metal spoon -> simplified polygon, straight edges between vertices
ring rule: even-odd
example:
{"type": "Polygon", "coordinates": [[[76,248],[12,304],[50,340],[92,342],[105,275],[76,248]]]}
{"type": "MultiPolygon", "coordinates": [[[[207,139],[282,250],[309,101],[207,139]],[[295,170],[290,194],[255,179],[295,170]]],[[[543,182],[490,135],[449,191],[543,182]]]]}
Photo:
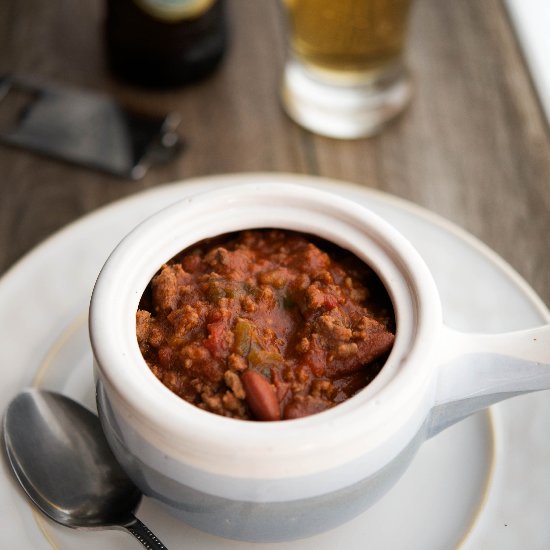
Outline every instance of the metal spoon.
{"type": "Polygon", "coordinates": [[[147,548],[153,550],[167,549],[148,528],[133,515],[142,495],[118,464],[105,439],[98,417],[71,399],[56,393],[31,389],[21,393],[11,402],[5,414],[3,426],[5,447],[12,468],[18,480],[30,498],[42,512],[58,523],[74,528],[122,528],[130,532],[147,548]]]}

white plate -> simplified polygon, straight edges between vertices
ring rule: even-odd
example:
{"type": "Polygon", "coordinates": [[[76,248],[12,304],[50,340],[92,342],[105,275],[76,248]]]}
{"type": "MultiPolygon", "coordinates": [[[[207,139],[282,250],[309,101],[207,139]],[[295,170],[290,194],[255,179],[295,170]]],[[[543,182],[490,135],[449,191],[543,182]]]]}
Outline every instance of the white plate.
{"type": "MultiPolygon", "coordinates": [[[[366,205],[392,223],[414,243],[432,270],[442,296],[445,320],[450,325],[467,330],[492,331],[531,327],[550,319],[549,312],[524,281],[490,250],[452,224],[411,204],[385,194],[336,181],[303,176],[272,174],[248,174],[205,178],[161,187],[124,199],[87,216],[50,238],[14,266],[0,282],[0,363],[2,371],[0,410],[24,386],[34,384],[64,392],[93,408],[91,358],[86,329],[86,309],[95,278],[111,249],[129,229],[152,212],[190,193],[245,180],[257,182],[288,181],[330,189],[366,205]]],[[[354,520],[328,533],[292,543],[259,545],[223,540],[194,530],[172,518],[150,499],[145,499],[137,514],[172,549],[214,550],[261,549],[310,550],[358,549],[385,550],[438,550],[456,548],[497,550],[550,548],[550,522],[546,521],[550,504],[550,437],[550,397],[544,393],[516,398],[458,424],[426,443],[403,478],[378,504],[354,520]]],[[[5,547],[48,549],[136,548],[137,542],[124,532],[76,532],[51,523],[32,510],[11,476],[4,459],[0,479],[0,529],[5,547]]]]}

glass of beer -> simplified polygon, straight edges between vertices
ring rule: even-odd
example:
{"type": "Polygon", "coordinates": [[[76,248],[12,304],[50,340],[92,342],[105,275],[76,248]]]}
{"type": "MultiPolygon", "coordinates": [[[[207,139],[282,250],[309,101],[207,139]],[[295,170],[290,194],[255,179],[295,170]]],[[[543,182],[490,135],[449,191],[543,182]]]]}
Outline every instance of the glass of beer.
{"type": "Polygon", "coordinates": [[[304,127],[316,133],[334,138],[351,139],[374,135],[405,108],[411,98],[411,83],[403,58],[411,0],[283,0],[288,16],[289,53],[284,73],[282,92],[283,105],[290,117],[304,127]]]}

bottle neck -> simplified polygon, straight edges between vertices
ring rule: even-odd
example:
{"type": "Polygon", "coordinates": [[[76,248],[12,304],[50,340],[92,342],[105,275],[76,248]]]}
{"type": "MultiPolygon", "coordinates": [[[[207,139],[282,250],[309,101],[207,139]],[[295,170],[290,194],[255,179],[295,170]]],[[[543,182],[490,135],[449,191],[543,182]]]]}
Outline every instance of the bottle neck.
{"type": "Polygon", "coordinates": [[[147,88],[166,88],[179,86],[199,80],[209,75],[219,63],[225,51],[227,42],[227,27],[225,19],[224,0],[107,0],[107,7],[105,23],[106,52],[109,66],[113,74],[125,81],[147,88]],[[142,8],[143,4],[163,3],[174,4],[185,3],[200,4],[205,11],[194,17],[168,21],[151,15],[142,8]]]}

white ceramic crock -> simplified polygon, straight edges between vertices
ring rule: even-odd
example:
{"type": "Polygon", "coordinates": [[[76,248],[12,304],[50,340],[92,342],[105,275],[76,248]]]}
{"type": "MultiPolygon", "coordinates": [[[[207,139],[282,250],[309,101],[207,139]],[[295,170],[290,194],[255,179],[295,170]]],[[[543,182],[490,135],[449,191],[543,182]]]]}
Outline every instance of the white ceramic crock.
{"type": "Polygon", "coordinates": [[[90,334],[95,360],[98,408],[105,432],[118,459],[145,494],[152,495],[193,526],[229,538],[260,541],[288,540],[307,536],[335,526],[355,516],[385,493],[403,473],[422,441],[480,408],[517,393],[550,387],[549,327],[501,336],[465,335],[443,326],[438,292],[428,269],[411,244],[391,226],[364,207],[333,194],[306,187],[282,184],[232,186],[187,198],[144,221],[123,240],[106,262],[94,290],[90,311],[90,334]],[[394,348],[378,377],[356,396],[328,411],[298,420],[265,423],[234,420],[208,413],[180,399],[157,380],[141,356],[135,335],[135,313],[144,288],[161,265],[183,249],[202,239],[241,229],[275,227],[312,233],[346,248],[370,265],[386,285],[396,312],[397,331],[394,348]]]}

